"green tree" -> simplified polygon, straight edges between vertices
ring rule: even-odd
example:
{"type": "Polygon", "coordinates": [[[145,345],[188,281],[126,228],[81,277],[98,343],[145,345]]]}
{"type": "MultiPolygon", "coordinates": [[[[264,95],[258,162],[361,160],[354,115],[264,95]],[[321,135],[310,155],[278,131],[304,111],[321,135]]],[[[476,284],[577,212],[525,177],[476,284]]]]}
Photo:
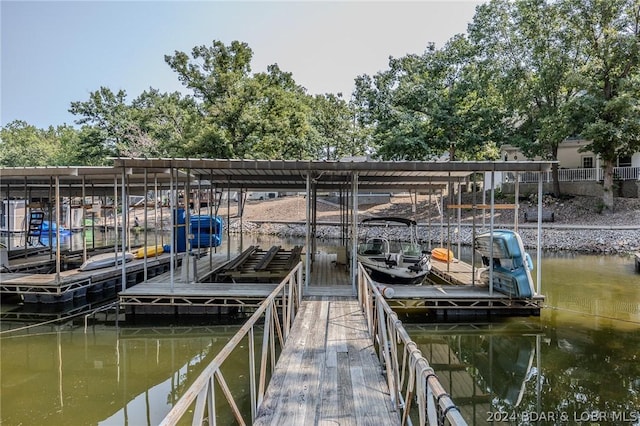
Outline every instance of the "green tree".
{"type": "Polygon", "coordinates": [[[89,100],[72,102],[69,111],[73,114],[81,117],[74,122],[81,125],[91,125],[101,130],[106,137],[105,142],[105,148],[112,151],[117,155],[126,155],[132,146],[137,135],[137,126],[133,123],[131,108],[125,103],[127,94],[123,89],[114,94],[110,88],[101,87],[96,91],[90,93],[89,100]]]}
{"type": "Polygon", "coordinates": [[[485,78],[478,68],[475,58],[475,49],[463,35],[452,38],[440,51],[430,44],[423,55],[410,55],[397,59],[390,58],[390,69],[379,73],[373,78],[366,76],[359,77],[356,83],[356,104],[360,110],[367,110],[362,116],[364,125],[372,128],[372,138],[377,156],[386,159],[403,159],[420,160],[437,158],[447,152],[450,159],[493,158],[504,133],[501,119],[502,113],[492,87],[485,84],[485,78]]]}
{"type": "Polygon", "coordinates": [[[0,165],[10,167],[26,167],[51,165],[50,161],[56,150],[56,144],[54,140],[42,130],[21,120],[16,120],[3,127],[0,131],[0,165]]]}
{"type": "Polygon", "coordinates": [[[584,148],[599,155],[604,165],[603,184],[604,188],[603,203],[606,211],[612,211],[614,206],[614,169],[618,156],[630,155],[640,149],[640,2],[636,0],[564,0],[563,11],[568,20],[568,28],[582,43],[585,56],[588,60],[580,71],[581,95],[575,102],[576,109],[581,112],[581,135],[591,142],[584,148]]]}
{"type": "MultiPolygon", "coordinates": [[[[539,156],[551,160],[556,160],[560,143],[575,133],[576,128],[572,119],[572,103],[579,90],[576,84],[578,80],[577,73],[585,59],[581,53],[580,44],[574,33],[566,31],[566,19],[560,3],[543,0],[521,0],[517,1],[495,0],[478,7],[473,23],[470,27],[470,38],[480,51],[483,59],[481,66],[489,71],[498,93],[502,94],[504,106],[512,113],[507,117],[511,130],[510,141],[517,146],[529,157],[539,156]]],[[[555,195],[560,195],[557,163],[553,165],[552,171],[555,195]]]]}
{"type": "Polygon", "coordinates": [[[174,55],[165,55],[165,61],[177,74],[184,86],[192,90],[196,98],[201,100],[204,117],[202,128],[193,138],[186,150],[192,155],[200,155],[221,158],[244,158],[251,153],[250,145],[252,141],[250,136],[259,124],[254,115],[258,89],[257,85],[251,78],[251,61],[253,53],[247,44],[234,40],[230,46],[225,46],[222,42],[214,40],[212,46],[197,46],[192,49],[191,56],[184,52],[176,51],[174,55]]]}
{"type": "Polygon", "coordinates": [[[161,93],[156,89],[151,88],[137,97],[132,103],[132,119],[136,124],[138,131],[138,137],[136,145],[141,156],[158,157],[182,157],[187,155],[185,148],[189,146],[189,141],[193,135],[202,124],[202,113],[194,98],[182,95],[178,92],[170,93],[161,93]]]}
{"type": "Polygon", "coordinates": [[[254,120],[258,125],[254,127],[251,136],[252,141],[251,145],[253,158],[311,159],[315,158],[308,137],[311,131],[311,107],[304,89],[295,83],[291,73],[284,72],[275,64],[268,66],[267,73],[259,73],[254,76],[253,81],[256,86],[256,98],[252,110],[254,114],[254,120]]]}
{"type": "Polygon", "coordinates": [[[313,139],[317,153],[315,157],[319,159],[336,160],[348,156],[352,156],[364,153],[355,146],[354,122],[354,112],[348,103],[343,100],[340,95],[328,94],[314,96],[311,100],[311,122],[314,130],[313,139]]]}
{"type": "MultiPolygon", "coordinates": [[[[324,146],[329,133],[333,133],[333,140],[337,141],[344,128],[346,104],[338,102],[335,97],[316,101],[293,79],[292,74],[281,70],[277,64],[268,66],[266,72],[251,73],[252,51],[246,43],[234,41],[228,46],[214,40],[211,46],[199,46],[192,49],[191,55],[181,52],[165,56],[165,61],[177,73],[181,82],[193,92],[195,98],[200,101],[199,108],[202,113],[201,126],[185,140],[184,151],[189,155],[223,158],[296,159],[311,159],[325,156],[319,145],[324,146]]],[[[329,155],[335,156],[341,150],[337,149],[329,155]]]]}

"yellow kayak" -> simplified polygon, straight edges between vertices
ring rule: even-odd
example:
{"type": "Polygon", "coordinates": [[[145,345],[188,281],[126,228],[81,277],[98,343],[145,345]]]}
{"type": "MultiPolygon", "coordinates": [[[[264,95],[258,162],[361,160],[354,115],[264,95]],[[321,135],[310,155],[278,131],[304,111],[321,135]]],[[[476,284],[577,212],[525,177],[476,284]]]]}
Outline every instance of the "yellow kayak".
{"type": "Polygon", "coordinates": [[[161,254],[164,252],[163,246],[162,245],[158,245],[156,246],[152,246],[142,247],[138,249],[134,252],[134,256],[136,259],[140,259],[145,257],[145,253],[146,251],[146,256],[149,257],[161,254]]]}
{"type": "Polygon", "coordinates": [[[439,247],[431,250],[431,259],[433,259],[445,262],[452,262],[454,259],[454,255],[452,251],[445,248],[439,247]]]}

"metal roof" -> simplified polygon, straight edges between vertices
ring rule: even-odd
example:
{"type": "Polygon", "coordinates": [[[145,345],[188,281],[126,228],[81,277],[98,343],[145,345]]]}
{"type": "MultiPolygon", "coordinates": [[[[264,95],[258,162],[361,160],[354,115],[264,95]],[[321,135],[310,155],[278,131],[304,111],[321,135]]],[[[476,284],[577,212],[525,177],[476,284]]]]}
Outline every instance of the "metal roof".
{"type": "MultiPolygon", "coordinates": [[[[121,186],[123,169],[112,166],[44,166],[42,167],[6,167],[0,168],[0,190],[4,195],[10,190],[12,196],[20,196],[22,192],[29,191],[32,195],[36,193],[42,195],[55,185],[56,178],[59,182],[61,189],[66,196],[81,196],[83,184],[86,190],[86,195],[96,194],[94,195],[113,194],[114,185],[121,186]]],[[[127,174],[127,182],[131,194],[142,193],[144,190],[145,174],[143,170],[140,174],[132,173],[127,174]]],[[[157,178],[159,185],[166,186],[170,183],[170,174],[166,171],[155,175],[147,172],[146,179],[149,186],[152,186],[157,178]]],[[[180,181],[186,180],[186,174],[182,171],[176,171],[180,181]]]]}
{"type": "Polygon", "coordinates": [[[127,178],[128,191],[132,194],[143,190],[145,179],[150,188],[157,181],[165,190],[172,181],[174,185],[183,186],[188,179],[192,185],[198,182],[214,185],[218,188],[283,191],[288,190],[301,191],[305,189],[308,175],[319,190],[334,191],[350,187],[353,176],[357,175],[359,190],[383,191],[419,189],[436,186],[441,188],[448,182],[466,181],[472,173],[497,172],[542,172],[550,170],[552,161],[453,161],[310,161],[288,160],[183,159],[113,158],[113,166],[92,167],[88,166],[50,167],[16,167],[0,168],[0,190],[5,193],[9,189],[18,196],[22,188],[31,190],[50,188],[57,178],[66,195],[79,195],[83,184],[88,191],[109,193],[116,184],[120,185],[123,171],[127,178]]]}
{"type": "Polygon", "coordinates": [[[306,180],[308,174],[319,190],[334,190],[350,186],[353,175],[357,174],[359,190],[396,190],[419,189],[424,186],[436,185],[441,186],[451,181],[464,181],[474,173],[493,172],[533,172],[548,171],[551,167],[552,162],[544,161],[483,161],[479,162],[461,161],[323,161],[204,159],[162,159],[115,158],[113,166],[124,168],[129,173],[140,174],[144,169],[149,173],[180,169],[200,181],[210,182],[218,187],[237,189],[302,190],[306,188],[306,180]]]}

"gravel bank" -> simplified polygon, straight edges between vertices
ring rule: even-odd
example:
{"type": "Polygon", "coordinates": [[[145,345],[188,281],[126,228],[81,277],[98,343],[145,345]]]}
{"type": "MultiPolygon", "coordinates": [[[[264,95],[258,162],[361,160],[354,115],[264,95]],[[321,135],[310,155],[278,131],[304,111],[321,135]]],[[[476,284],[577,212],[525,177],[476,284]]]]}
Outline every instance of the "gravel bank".
{"type": "MultiPolygon", "coordinates": [[[[640,251],[640,199],[616,199],[616,212],[609,214],[598,213],[599,199],[590,197],[577,197],[561,200],[545,197],[543,205],[545,210],[554,211],[556,221],[552,224],[543,224],[542,248],[551,251],[570,251],[582,253],[615,254],[625,254],[640,251]],[[624,229],[610,229],[618,227],[624,229]]],[[[306,206],[304,197],[286,197],[281,199],[247,203],[242,222],[243,232],[266,234],[284,237],[306,237],[305,226],[295,222],[304,222],[306,206]]],[[[419,237],[424,241],[430,239],[438,245],[441,240],[441,232],[439,211],[436,202],[429,204],[427,199],[419,199],[414,213],[408,198],[393,198],[391,203],[373,206],[364,206],[360,211],[361,217],[374,216],[396,216],[414,218],[419,224],[419,237]],[[429,216],[432,224],[431,229],[427,225],[429,216]]],[[[462,213],[462,226],[459,232],[451,232],[451,243],[471,245],[473,212],[467,211],[462,213]]],[[[340,214],[338,207],[328,202],[318,204],[318,222],[339,222],[340,214]]],[[[512,228],[514,219],[512,210],[501,210],[494,215],[495,227],[512,228]]],[[[341,232],[337,226],[318,224],[316,237],[323,239],[339,238],[341,232]]],[[[520,227],[519,232],[527,248],[535,249],[537,245],[537,229],[520,227]]],[[[524,224],[524,211],[537,205],[535,200],[520,202],[519,223],[524,224]]],[[[405,238],[405,227],[390,227],[386,232],[393,238],[405,238]]],[[[476,233],[488,231],[488,214],[485,218],[486,228],[481,227],[480,213],[476,213],[476,233]]],[[[240,223],[239,219],[230,219],[230,232],[240,232],[240,223]]],[[[451,216],[452,227],[457,223],[456,213],[451,216]]],[[[445,227],[442,239],[446,244],[448,237],[445,227]]],[[[222,211],[218,213],[224,216],[226,212],[222,211]]]]}

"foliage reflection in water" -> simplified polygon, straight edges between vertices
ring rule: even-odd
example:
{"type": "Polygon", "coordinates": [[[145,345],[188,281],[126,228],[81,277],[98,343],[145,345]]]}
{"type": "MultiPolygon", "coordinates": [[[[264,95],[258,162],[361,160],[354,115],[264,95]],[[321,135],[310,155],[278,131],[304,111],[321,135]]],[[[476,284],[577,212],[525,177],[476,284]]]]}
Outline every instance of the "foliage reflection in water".
{"type": "MultiPolygon", "coordinates": [[[[557,256],[544,254],[542,289],[547,304],[539,318],[514,318],[492,323],[457,324],[438,324],[410,323],[404,318],[407,328],[435,369],[470,424],[486,424],[491,420],[517,424],[549,424],[587,422],[618,425],[626,419],[639,425],[640,382],[640,276],[634,273],[631,259],[619,257],[567,255],[557,256]]],[[[155,327],[121,327],[95,326],[85,335],[81,327],[66,325],[41,327],[19,335],[12,333],[2,335],[0,344],[1,424],[157,424],[205,365],[210,362],[238,328],[233,326],[155,327]]],[[[247,358],[240,353],[227,367],[233,392],[248,400],[247,358]]],[[[286,248],[301,242],[266,237],[248,238],[242,244],[232,240],[232,253],[257,242],[262,248],[277,244],[286,248]]],[[[224,245],[217,252],[227,251],[224,245]]]]}
{"type": "MultiPolygon", "coordinates": [[[[1,348],[2,372],[2,405],[0,424],[40,424],[58,425],[79,424],[124,425],[158,424],[191,383],[237,331],[240,326],[152,327],[139,328],[94,326],[85,335],[83,328],[67,326],[58,327],[41,327],[30,330],[28,335],[3,336],[1,348]]],[[[222,370],[231,377],[232,392],[244,395],[248,386],[248,351],[242,348],[232,362],[222,370]]],[[[241,397],[240,404],[249,407],[248,402],[241,397]]]]}
{"type": "Polygon", "coordinates": [[[539,318],[514,318],[486,324],[407,324],[408,331],[431,363],[470,424],[485,424],[492,421],[510,424],[640,424],[640,276],[634,274],[632,261],[626,257],[546,254],[543,260],[542,292],[546,297],[546,305],[539,318]]]}

